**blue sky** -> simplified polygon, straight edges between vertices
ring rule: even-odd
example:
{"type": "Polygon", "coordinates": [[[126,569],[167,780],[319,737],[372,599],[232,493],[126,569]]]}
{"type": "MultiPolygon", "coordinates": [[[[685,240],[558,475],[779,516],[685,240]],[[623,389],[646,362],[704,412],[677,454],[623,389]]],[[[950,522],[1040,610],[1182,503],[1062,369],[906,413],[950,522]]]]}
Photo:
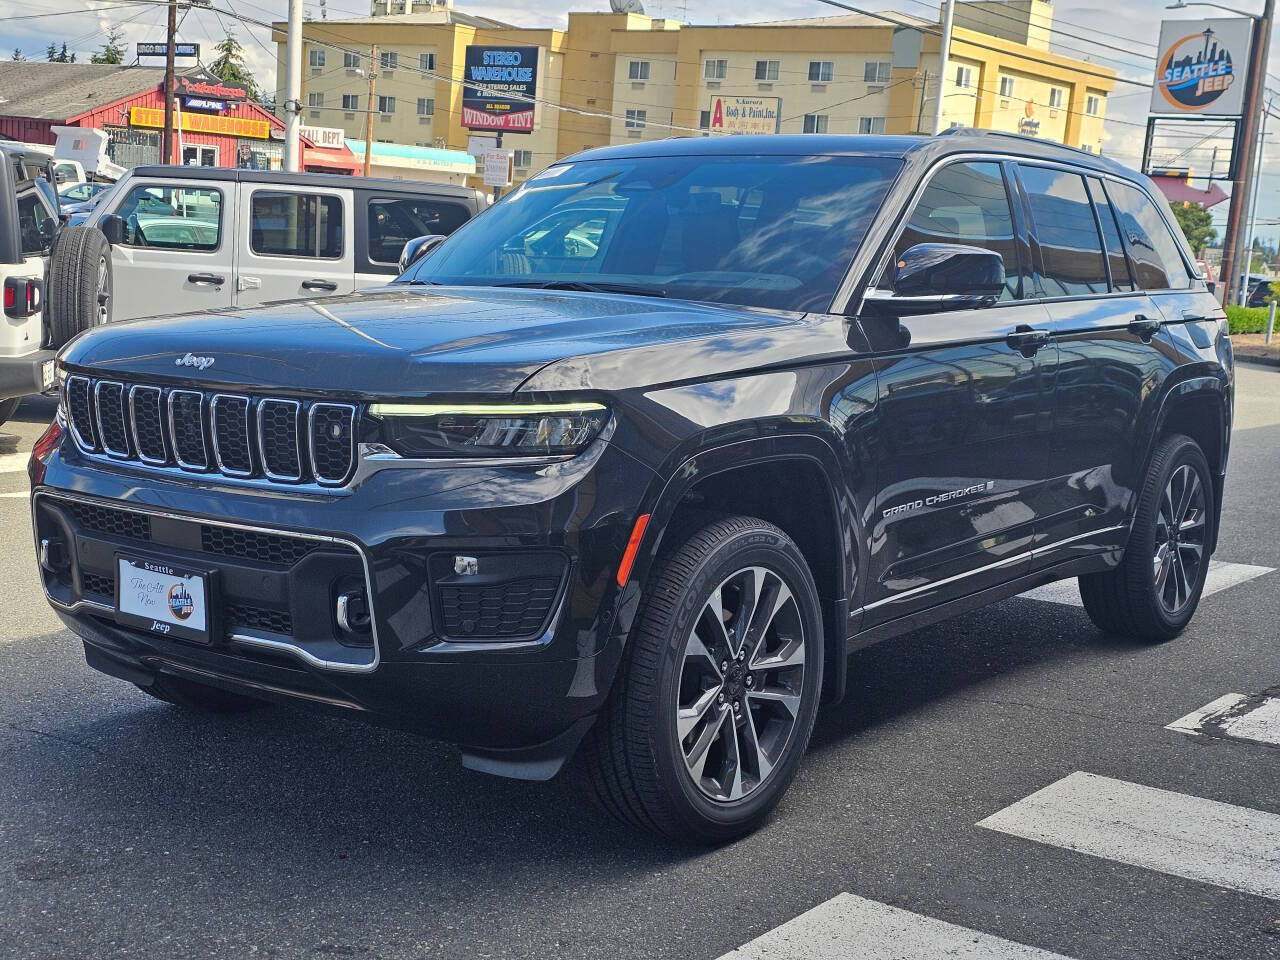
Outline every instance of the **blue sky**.
{"type": "MultiPolygon", "coordinates": [[[[139,40],[163,40],[164,6],[103,0],[45,0],[38,7],[25,0],[0,0],[0,49],[5,57],[17,46],[29,57],[41,58],[49,42],[64,42],[84,60],[102,44],[108,26],[123,28],[130,48],[139,40]],[[58,13],[33,19],[20,19],[35,13],[58,13]]],[[[1060,0],[1055,5],[1056,29],[1054,46],[1060,53],[1084,57],[1119,71],[1122,77],[1150,82],[1160,19],[1225,14],[1206,8],[1166,12],[1165,3],[1140,0],[1103,7],[1094,0],[1060,0]],[[1103,49],[1088,41],[1106,42],[1121,50],[1103,49]]],[[[645,0],[647,12],[707,23],[831,15],[840,12],[815,0],[645,0]]],[[[1135,167],[1140,160],[1149,92],[1145,87],[1119,83],[1109,102],[1106,152],[1135,167]]],[[[608,0],[541,0],[537,4],[484,0],[457,0],[459,9],[531,27],[563,22],[569,9],[604,9],[608,0]]],[[[274,56],[268,31],[236,24],[249,63],[266,89],[274,89],[274,56]]],[[[234,21],[211,10],[192,9],[180,29],[180,39],[198,42],[207,50],[234,21]]],[[[1266,173],[1280,155],[1280,124],[1278,120],[1266,154],[1259,208],[1261,218],[1280,219],[1280,172],[1266,173]]],[[[214,0],[214,6],[269,21],[286,17],[286,0],[214,0]]],[[[880,10],[891,9],[921,17],[936,15],[936,0],[852,0],[857,5],[880,10]]],[[[325,0],[330,20],[366,14],[368,8],[363,0],[325,0]]],[[[1201,171],[1208,166],[1210,144],[1204,144],[1187,157],[1201,171]]],[[[1280,76],[1279,30],[1273,42],[1271,71],[1280,76]]],[[[313,18],[320,16],[320,0],[303,0],[313,18]]],[[[1259,231],[1274,242],[1280,227],[1266,226],[1259,231]]],[[[1260,0],[1229,0],[1247,10],[1260,0]]],[[[1213,210],[1219,219],[1225,218],[1226,203],[1213,210]]]]}

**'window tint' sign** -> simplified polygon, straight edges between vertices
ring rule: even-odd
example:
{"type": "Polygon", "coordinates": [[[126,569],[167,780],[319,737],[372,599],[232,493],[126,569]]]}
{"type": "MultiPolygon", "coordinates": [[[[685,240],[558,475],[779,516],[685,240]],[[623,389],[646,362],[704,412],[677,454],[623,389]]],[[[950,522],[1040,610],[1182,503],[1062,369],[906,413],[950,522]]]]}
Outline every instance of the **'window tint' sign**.
{"type": "Polygon", "coordinates": [[[465,85],[462,106],[464,128],[529,133],[534,131],[539,48],[527,46],[469,45],[466,49],[464,65],[465,85]]]}

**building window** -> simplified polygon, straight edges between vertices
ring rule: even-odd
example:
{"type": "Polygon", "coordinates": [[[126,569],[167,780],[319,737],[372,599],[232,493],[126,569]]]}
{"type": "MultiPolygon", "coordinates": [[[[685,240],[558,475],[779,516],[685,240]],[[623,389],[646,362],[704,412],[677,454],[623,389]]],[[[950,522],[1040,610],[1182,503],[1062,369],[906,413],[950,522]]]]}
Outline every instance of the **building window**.
{"type": "Polygon", "coordinates": [[[1088,95],[1086,98],[1086,114],[1090,116],[1099,116],[1101,107],[1101,97],[1097,95],[1088,95]]]}
{"type": "Polygon", "coordinates": [[[727,59],[709,59],[704,62],[704,80],[722,80],[726,78],[727,74],[727,59]]]}
{"type": "Polygon", "coordinates": [[[396,106],[396,98],[392,96],[378,95],[378,111],[383,114],[394,114],[396,106]]]}
{"type": "Polygon", "coordinates": [[[968,89],[972,87],[972,68],[965,66],[957,66],[956,73],[956,87],[962,89],[968,89]]]}
{"type": "Polygon", "coordinates": [[[308,107],[321,108],[324,106],[324,92],[310,92],[308,95],[308,107]]]}
{"type": "Polygon", "coordinates": [[[1009,98],[1014,96],[1014,78],[1009,76],[1001,76],[999,79],[999,95],[1004,98],[1009,98]]]}
{"type": "Polygon", "coordinates": [[[325,50],[321,49],[309,49],[309,65],[313,68],[321,68],[325,66],[325,50]]]}
{"type": "Polygon", "coordinates": [[[426,72],[433,72],[436,68],[436,57],[435,53],[423,53],[419,55],[419,70],[426,72]]]}
{"type": "Polygon", "coordinates": [[[779,77],[780,61],[776,60],[757,60],[755,64],[755,80],[762,82],[770,82],[777,81],[779,77]]]}
{"type": "Polygon", "coordinates": [[[528,149],[518,149],[513,151],[513,163],[516,168],[527,169],[532,165],[532,151],[528,149]]]}
{"type": "Polygon", "coordinates": [[[429,117],[434,115],[434,98],[417,98],[417,115],[421,117],[429,117]]]}
{"type": "Polygon", "coordinates": [[[1085,143],[1081,146],[1083,150],[1088,153],[1093,153],[1094,149],[1092,144],[1085,143]]]}
{"type": "Polygon", "coordinates": [[[858,120],[858,132],[861,134],[884,134],[886,126],[886,117],[860,117],[858,120]]]}
{"type": "Polygon", "coordinates": [[[359,104],[359,96],[355,94],[342,94],[342,109],[345,111],[356,111],[360,109],[359,104]]]}
{"type": "Polygon", "coordinates": [[[1062,88],[1055,87],[1050,89],[1048,104],[1050,108],[1058,108],[1062,107],[1064,98],[1064,92],[1062,88]]]}
{"type": "Polygon", "coordinates": [[[393,51],[382,51],[379,57],[379,69],[392,71],[398,68],[398,53],[393,51]]]}
{"type": "Polygon", "coordinates": [[[358,69],[360,66],[360,56],[357,54],[349,52],[344,52],[344,69],[358,69]]]}
{"type": "Polygon", "coordinates": [[[650,79],[650,61],[630,60],[628,67],[628,79],[632,81],[646,81],[650,79]]]}
{"type": "Polygon", "coordinates": [[[828,115],[816,114],[806,114],[803,119],[803,132],[807,134],[824,134],[828,132],[829,119],[828,115]]]}
{"type": "Polygon", "coordinates": [[[834,71],[834,63],[831,61],[810,61],[808,67],[808,79],[810,83],[827,83],[833,81],[834,71]]]}
{"type": "Polygon", "coordinates": [[[711,120],[711,110],[701,110],[699,116],[699,129],[706,130],[710,130],[711,120]]]}
{"type": "Polygon", "coordinates": [[[629,129],[638,129],[646,127],[647,111],[642,109],[627,109],[625,113],[625,127],[629,129]]]}
{"type": "Polygon", "coordinates": [[[891,61],[869,61],[864,66],[864,82],[871,84],[885,84],[889,82],[891,75],[891,61]]]}

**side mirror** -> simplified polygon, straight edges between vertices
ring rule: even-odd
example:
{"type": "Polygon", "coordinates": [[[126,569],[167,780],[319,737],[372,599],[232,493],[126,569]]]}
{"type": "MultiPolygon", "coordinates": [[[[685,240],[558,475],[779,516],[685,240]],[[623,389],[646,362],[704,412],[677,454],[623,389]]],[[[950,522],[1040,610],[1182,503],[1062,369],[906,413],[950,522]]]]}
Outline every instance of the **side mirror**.
{"type": "Polygon", "coordinates": [[[962,244],[922,243],[913,246],[903,253],[894,264],[892,291],[874,290],[868,292],[867,303],[880,312],[902,315],[977,308],[990,305],[998,300],[1005,287],[1005,272],[1001,255],[991,250],[962,244]]]}
{"type": "Polygon", "coordinates": [[[103,218],[98,227],[111,245],[123,245],[128,243],[128,226],[123,218],[116,215],[110,215],[103,218]]]}
{"type": "Polygon", "coordinates": [[[399,259],[399,269],[402,274],[411,266],[420,261],[432,250],[447,238],[443,235],[432,234],[413,238],[406,242],[399,259]]]}

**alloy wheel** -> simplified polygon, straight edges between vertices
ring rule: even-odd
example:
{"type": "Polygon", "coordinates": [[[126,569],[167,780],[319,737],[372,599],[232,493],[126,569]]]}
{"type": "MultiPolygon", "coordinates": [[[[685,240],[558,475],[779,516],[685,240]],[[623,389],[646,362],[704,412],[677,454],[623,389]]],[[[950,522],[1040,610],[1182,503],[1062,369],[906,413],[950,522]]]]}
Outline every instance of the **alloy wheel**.
{"type": "Polygon", "coordinates": [[[1177,614],[1191,601],[1205,562],[1206,520],[1205,490],[1196,470],[1186,463],[1173,471],[1161,498],[1155,526],[1155,548],[1153,563],[1156,591],[1164,610],[1170,614],[1177,614]]]}
{"type": "Polygon", "coordinates": [[[719,803],[742,800],[761,786],[781,761],[792,738],[800,711],[806,676],[804,627],[799,608],[791,590],[773,570],[752,566],[733,573],[714,590],[702,608],[686,642],[680,676],[675,722],[678,740],[690,778],[704,796],[719,803]]]}

